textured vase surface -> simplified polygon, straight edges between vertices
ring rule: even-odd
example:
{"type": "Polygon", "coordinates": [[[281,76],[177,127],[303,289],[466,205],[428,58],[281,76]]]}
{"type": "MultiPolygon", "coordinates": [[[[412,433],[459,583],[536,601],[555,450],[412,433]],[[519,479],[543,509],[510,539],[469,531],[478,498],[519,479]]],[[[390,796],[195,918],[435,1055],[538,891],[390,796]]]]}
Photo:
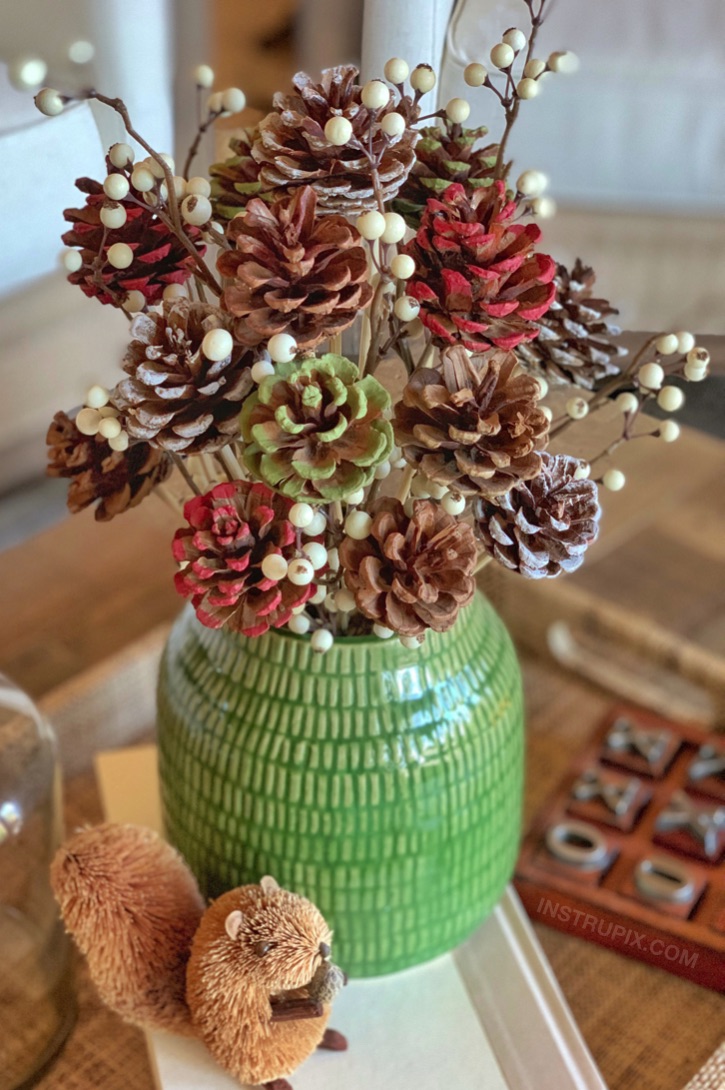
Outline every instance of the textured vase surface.
{"type": "Polygon", "coordinates": [[[519,843],[523,769],[523,717],[520,670],[508,633],[490,604],[479,595],[447,634],[430,633],[420,650],[405,649],[396,639],[339,638],[327,654],[313,654],[307,639],[277,630],[255,640],[203,627],[187,607],[174,626],[163,657],[159,685],[158,732],[162,800],[167,834],[186,858],[208,897],[267,874],[316,902],[334,930],[334,959],[352,976],[379,975],[420,963],[456,946],[490,913],[511,875],[519,843]]]}

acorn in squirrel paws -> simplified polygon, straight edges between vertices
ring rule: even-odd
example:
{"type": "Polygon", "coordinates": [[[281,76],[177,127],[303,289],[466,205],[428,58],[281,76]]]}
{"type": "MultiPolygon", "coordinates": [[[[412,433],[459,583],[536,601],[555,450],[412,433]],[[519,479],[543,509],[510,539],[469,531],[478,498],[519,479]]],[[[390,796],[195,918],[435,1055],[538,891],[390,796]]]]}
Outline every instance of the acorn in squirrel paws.
{"type": "Polygon", "coordinates": [[[151,830],[131,825],[106,824],[80,831],[60,848],[51,866],[51,881],[66,927],[87,959],[90,973],[104,1002],[127,1020],[145,1028],[163,1029],[201,1038],[219,1063],[242,1082],[282,1090],[290,1086],[285,1079],[318,1047],[344,1051],[348,1044],[342,1034],[327,1028],[332,1002],[347,978],[331,961],[331,932],[319,910],[306,898],[280,888],[271,876],[225,893],[206,908],[193,876],[179,854],[151,830]]]}

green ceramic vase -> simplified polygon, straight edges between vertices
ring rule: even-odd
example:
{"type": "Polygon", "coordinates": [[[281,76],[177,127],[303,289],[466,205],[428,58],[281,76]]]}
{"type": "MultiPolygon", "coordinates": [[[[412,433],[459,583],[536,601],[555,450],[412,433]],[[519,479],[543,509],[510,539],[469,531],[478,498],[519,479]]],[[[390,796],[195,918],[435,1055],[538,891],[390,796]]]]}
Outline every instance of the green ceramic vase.
{"type": "Polygon", "coordinates": [[[191,865],[207,897],[271,873],[283,886],[304,894],[319,906],[335,933],[335,960],[352,976],[372,976],[399,970],[437,956],[461,942],[490,913],[511,875],[519,844],[523,765],[523,715],[520,671],[510,637],[490,604],[479,595],[447,634],[430,633],[420,650],[407,650],[396,640],[340,637],[326,655],[313,654],[308,639],[277,630],[254,640],[203,627],[187,607],[172,630],[160,667],[158,731],[162,801],[167,834],[191,865]]]}

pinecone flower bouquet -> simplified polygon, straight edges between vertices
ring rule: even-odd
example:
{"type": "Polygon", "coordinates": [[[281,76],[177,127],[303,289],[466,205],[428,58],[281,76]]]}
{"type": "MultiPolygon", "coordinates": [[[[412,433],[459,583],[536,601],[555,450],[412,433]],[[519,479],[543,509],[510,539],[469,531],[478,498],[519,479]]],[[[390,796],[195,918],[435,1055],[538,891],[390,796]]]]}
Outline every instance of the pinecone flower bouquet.
{"type": "MultiPolygon", "coordinates": [[[[51,475],[68,477],[71,511],[94,505],[97,519],[110,519],[155,492],[174,508],[180,521],[172,545],[178,588],[204,625],[254,636],[285,626],[322,653],[339,637],[371,634],[416,648],[428,631],[445,632],[473,597],[476,571],[489,559],[528,578],[554,577],[580,566],[599,526],[598,488],[621,489],[624,475],[608,461],[621,442],[647,436],[671,442],[680,430],[673,420],[647,423],[641,411],[654,400],[667,412],[679,408],[685,397],[670,376],[698,382],[707,374],[708,356],[687,332],[659,334],[629,357],[617,340],[616,309],[594,292],[594,271],[579,260],[570,270],[542,251],[539,220],[554,211],[543,174],[532,168],[514,176],[505,148],[520,110],[544,88],[543,77],[577,67],[570,52],[536,57],[536,38],[549,0],[526,0],[530,18],[526,31],[511,27],[491,49],[489,66],[469,64],[464,76],[473,93],[495,95],[503,115],[500,135],[465,126],[472,107],[464,98],[425,108],[437,81],[431,66],[391,59],[380,77],[361,84],[354,66],[331,67],[318,79],[300,72],[258,125],[237,131],[226,160],[211,165],[208,178],[192,172],[197,138],[179,175],[171,156],[155,151],[134,128],[122,101],[87,92],[120,114],[131,141],[110,147],[102,180],[80,178],[81,206],[65,211],[68,279],[90,297],[118,309],[129,322],[128,344],[114,389],[92,386],[79,410],[56,414],[48,434],[51,475]],[[621,412],[621,428],[602,452],[587,462],[567,455],[561,439],[614,399],[621,412]],[[550,388],[566,391],[558,415],[544,402],[550,388]]],[[[216,119],[244,108],[244,94],[232,88],[210,94],[199,137],[216,119]]],[[[70,100],[46,88],[35,99],[44,114],[58,114],[70,100]]],[[[195,72],[200,92],[214,81],[206,65],[195,72]]]]}

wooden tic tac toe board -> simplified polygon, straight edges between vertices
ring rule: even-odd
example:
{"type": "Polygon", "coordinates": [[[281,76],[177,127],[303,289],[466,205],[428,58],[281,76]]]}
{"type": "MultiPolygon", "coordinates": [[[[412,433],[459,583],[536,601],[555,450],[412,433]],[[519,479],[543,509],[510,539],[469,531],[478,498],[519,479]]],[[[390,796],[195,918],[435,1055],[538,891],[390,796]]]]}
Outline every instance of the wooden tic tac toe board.
{"type": "Polygon", "coordinates": [[[556,794],[537,815],[522,848],[514,884],[530,916],[557,929],[597,943],[719,991],[725,991],[725,738],[674,723],[632,706],[614,709],[585,750],[575,760],[556,794]]]}

